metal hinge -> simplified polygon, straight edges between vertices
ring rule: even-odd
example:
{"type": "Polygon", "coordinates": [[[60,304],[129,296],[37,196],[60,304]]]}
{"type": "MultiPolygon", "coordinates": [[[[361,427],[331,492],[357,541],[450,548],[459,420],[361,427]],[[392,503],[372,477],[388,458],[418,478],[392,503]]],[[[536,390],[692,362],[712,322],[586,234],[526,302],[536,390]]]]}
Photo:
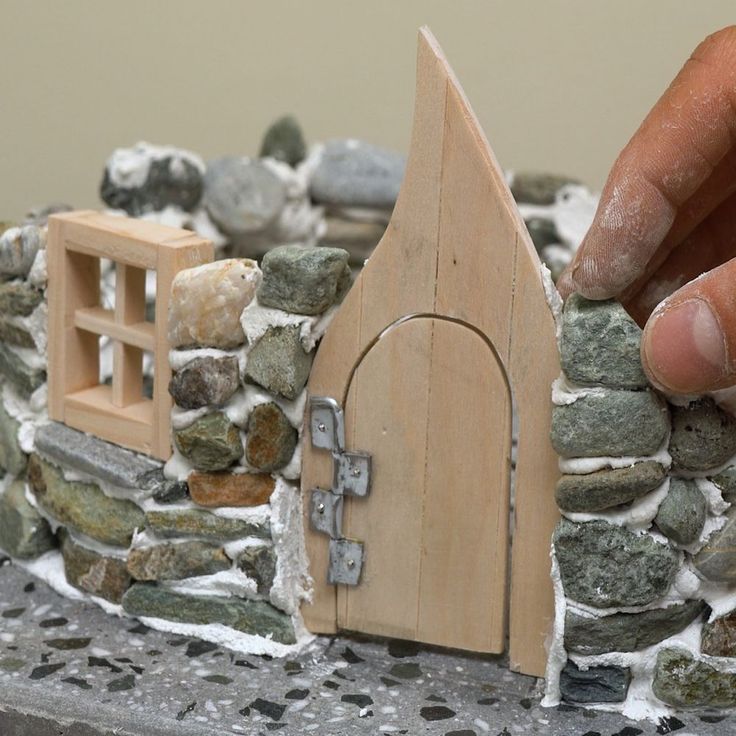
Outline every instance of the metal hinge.
{"type": "Polygon", "coordinates": [[[330,451],[333,459],[333,485],[330,490],[312,489],[310,501],[310,518],[314,529],[330,536],[328,580],[329,584],[342,584],[354,586],[358,584],[363,565],[364,549],[362,542],[342,538],[342,521],[344,496],[366,497],[370,491],[371,473],[371,455],[361,452],[349,452],[345,450],[344,418],[342,408],[334,399],[327,397],[312,397],[310,403],[310,426],[313,447],[330,451]]]}

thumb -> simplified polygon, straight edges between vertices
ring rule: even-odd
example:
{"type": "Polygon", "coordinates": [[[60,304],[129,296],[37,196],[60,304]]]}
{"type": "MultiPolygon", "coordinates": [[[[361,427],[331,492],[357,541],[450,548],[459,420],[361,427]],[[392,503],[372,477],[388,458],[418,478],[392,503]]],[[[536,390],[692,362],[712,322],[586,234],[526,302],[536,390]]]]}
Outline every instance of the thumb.
{"type": "Polygon", "coordinates": [[[683,394],[702,393],[736,385],[736,263],[734,259],[690,282],[675,292],[657,307],[645,325],[641,349],[643,365],[652,383],[667,392],[683,394]]]}

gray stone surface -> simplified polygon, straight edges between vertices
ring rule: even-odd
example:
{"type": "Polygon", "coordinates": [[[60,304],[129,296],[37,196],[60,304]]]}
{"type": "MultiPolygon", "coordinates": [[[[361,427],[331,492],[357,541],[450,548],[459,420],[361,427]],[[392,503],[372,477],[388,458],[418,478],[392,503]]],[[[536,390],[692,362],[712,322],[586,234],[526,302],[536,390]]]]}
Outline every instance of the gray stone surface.
{"type": "Polygon", "coordinates": [[[239,368],[237,356],[214,357],[208,356],[196,358],[175,373],[170,382],[169,391],[177,405],[185,409],[195,409],[206,406],[219,406],[225,404],[239,387],[239,368]]]}
{"type": "Polygon", "coordinates": [[[541,217],[530,217],[525,220],[525,224],[532,240],[538,253],[547,245],[560,243],[560,238],[557,232],[555,224],[552,219],[541,217]]]}
{"type": "Polygon", "coordinates": [[[25,316],[30,315],[34,310],[43,300],[43,295],[41,291],[21,281],[12,281],[4,283],[0,283],[0,315],[25,316]]]}
{"type": "Polygon", "coordinates": [[[0,317],[0,341],[7,344],[23,348],[35,348],[35,341],[28,331],[14,324],[8,320],[0,317]]]}
{"type": "Polygon", "coordinates": [[[727,520],[725,525],[711,534],[703,547],[693,558],[693,565],[704,578],[717,582],[736,582],[736,507],[732,507],[726,512],[727,520]]]}
{"type": "Polygon", "coordinates": [[[26,483],[22,480],[15,480],[6,490],[0,498],[0,548],[13,557],[24,559],[37,557],[56,546],[56,539],[48,523],[27,500],[25,495],[26,483]]]}
{"type": "Polygon", "coordinates": [[[151,492],[151,498],[157,502],[162,504],[175,503],[186,499],[189,495],[188,482],[169,479],[164,476],[163,470],[159,468],[145,473],[138,478],[138,488],[151,492]]]}
{"type": "Polygon", "coordinates": [[[235,597],[204,596],[200,597],[180,594],[156,585],[136,583],[128,590],[123,599],[123,607],[126,612],[135,616],[161,618],[182,623],[207,624],[215,623],[224,625],[246,633],[267,636],[280,643],[293,644],[296,640],[290,616],[273,607],[270,603],[258,600],[245,600],[235,597]]]}
{"type": "Polygon", "coordinates": [[[236,561],[237,566],[250,578],[257,583],[257,592],[262,595],[267,595],[271,588],[276,574],[276,555],[272,545],[250,545],[241,553],[236,561]]]}
{"type": "Polygon", "coordinates": [[[208,162],[205,174],[204,204],[212,219],[226,234],[235,236],[263,231],[274,222],[286,203],[286,190],[284,182],[267,166],[262,162],[241,157],[227,157],[208,162]]]}
{"type": "Polygon", "coordinates": [[[204,471],[211,471],[224,470],[242,457],[244,452],[239,431],[222,412],[212,412],[198,419],[187,428],[173,431],[175,444],[183,456],[189,460],[196,469],[204,471]]]}
{"type": "Polygon", "coordinates": [[[514,172],[511,185],[511,192],[517,202],[542,205],[550,205],[554,203],[558,191],[567,184],[578,184],[577,180],[565,176],[539,172],[525,172],[514,172]]]}
{"type": "Polygon", "coordinates": [[[298,314],[316,315],[325,311],[342,297],[349,287],[351,280],[348,251],[338,248],[287,245],[274,248],[265,255],[262,262],[263,279],[258,291],[259,304],[298,314]]]}
{"type": "Polygon", "coordinates": [[[53,214],[72,211],[76,208],[69,204],[61,202],[53,202],[48,204],[34,206],[27,211],[24,218],[24,224],[42,227],[47,225],[49,216],[53,214]]]}
{"type": "Polygon", "coordinates": [[[668,415],[663,402],[651,391],[632,391],[605,389],[603,394],[582,396],[572,404],[554,407],[552,415],[551,440],[555,450],[564,457],[631,456],[646,456],[654,454],[661,446],[666,437],[668,429],[668,415]]]}
{"type": "Polygon", "coordinates": [[[677,478],[671,478],[669,491],[659,508],[654,521],[660,531],[675,543],[686,545],[693,543],[699,538],[704,526],[707,508],[706,500],[694,481],[677,478]]]}
{"type": "Polygon", "coordinates": [[[561,367],[568,378],[575,383],[601,385],[614,388],[637,389],[647,387],[647,381],[641,365],[640,350],[642,330],[616,300],[598,301],[588,301],[578,294],[573,294],[568,299],[564,307],[560,345],[561,367]]]}
{"type": "Polygon", "coordinates": [[[182,537],[190,536],[221,541],[228,541],[245,538],[249,536],[270,537],[270,526],[266,524],[257,524],[245,520],[220,516],[203,510],[195,509],[173,510],[167,511],[148,511],[146,515],[146,524],[154,533],[163,538],[182,537]]]}
{"type": "Polygon", "coordinates": [[[333,140],[326,143],[320,160],[312,176],[310,187],[311,196],[317,202],[335,206],[377,208],[391,210],[395,203],[404,174],[406,159],[402,155],[357,140],[333,140]]]}
{"type": "Polygon", "coordinates": [[[311,368],[313,354],[305,352],[301,344],[299,326],[286,326],[288,327],[270,327],[249,352],[245,370],[245,379],[259,385],[271,392],[291,400],[295,399],[301,392],[306,384],[311,368]]]}
{"type": "Polygon", "coordinates": [[[134,453],[119,446],[73,429],[61,423],[52,422],[38,428],[35,437],[36,450],[51,460],[92,476],[102,481],[119,487],[135,489],[145,487],[145,477],[152,478],[149,474],[161,471],[161,463],[145,456],[134,453]]]}
{"type": "Polygon", "coordinates": [[[718,407],[713,399],[703,398],[692,402],[686,406],[671,406],[672,428],[669,451],[672,456],[674,467],[690,471],[706,471],[717,467],[728,461],[736,452],[736,417],[718,407]]]}
{"type": "Polygon", "coordinates": [[[568,652],[583,655],[594,655],[612,652],[632,652],[647,648],[681,631],[706,610],[706,603],[696,600],[691,600],[682,604],[672,605],[665,608],[657,608],[638,613],[620,613],[598,618],[584,617],[571,611],[567,612],[565,622],[565,648],[568,652]]]}
{"type": "Polygon", "coordinates": [[[249,465],[262,472],[272,472],[280,469],[289,463],[295,451],[298,439],[298,432],[291,424],[281,409],[273,402],[255,406],[249,417],[246,440],[246,459],[249,465]]]}
{"type": "Polygon", "coordinates": [[[722,496],[725,501],[732,503],[736,500],[736,466],[731,466],[709,479],[722,491],[722,496]]]}
{"type": "Polygon", "coordinates": [[[670,587],[679,565],[678,553],[669,546],[660,544],[648,535],[640,536],[603,521],[576,523],[563,519],[556,528],[553,537],[554,550],[558,561],[563,587],[569,598],[594,607],[603,608],[646,605],[663,596],[670,587]]]}
{"type": "Polygon", "coordinates": [[[0,276],[9,276],[24,277],[28,274],[39,249],[45,247],[45,231],[31,224],[7,229],[0,236],[0,276]]]}
{"type": "Polygon", "coordinates": [[[592,512],[614,507],[643,496],[660,486],[666,477],[666,471],[662,465],[654,461],[644,461],[625,468],[603,470],[588,474],[576,475],[563,475],[556,484],[555,499],[560,509],[569,512],[592,512]]]}
{"type": "Polygon", "coordinates": [[[701,652],[709,656],[726,657],[736,657],[736,612],[732,612],[711,622],[706,622],[703,626],[701,634],[701,652]]]}
{"type": "Polygon", "coordinates": [[[630,669],[616,666],[596,666],[581,670],[573,661],[568,661],[560,676],[560,688],[563,699],[568,702],[583,703],[612,703],[623,702],[626,698],[631,677],[630,669]]]}
{"type": "Polygon", "coordinates": [[[179,580],[190,577],[213,574],[230,568],[231,563],[220,546],[198,541],[168,543],[132,549],[128,554],[127,569],[131,576],[137,580],[144,581],[179,580]]]}
{"type": "Polygon", "coordinates": [[[264,136],[260,151],[260,157],[270,157],[293,166],[298,164],[305,158],[307,151],[306,145],[301,128],[295,117],[288,115],[280,118],[270,125],[264,136]]]}
{"type": "Polygon", "coordinates": [[[0,399],[0,470],[4,470],[14,475],[18,475],[25,470],[27,458],[20,446],[18,438],[19,423],[6,410],[3,402],[0,399]]]}
{"type": "Polygon", "coordinates": [[[29,396],[46,381],[46,370],[30,366],[21,358],[19,354],[0,341],[0,374],[6,377],[18,390],[23,396],[29,396]]]}

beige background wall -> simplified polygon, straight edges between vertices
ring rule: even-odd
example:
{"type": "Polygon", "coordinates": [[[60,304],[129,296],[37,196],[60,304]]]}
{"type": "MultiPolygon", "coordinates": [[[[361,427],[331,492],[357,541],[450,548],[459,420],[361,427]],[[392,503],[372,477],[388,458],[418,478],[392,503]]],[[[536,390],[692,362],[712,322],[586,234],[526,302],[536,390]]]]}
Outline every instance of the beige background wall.
{"type": "Polygon", "coordinates": [[[576,175],[598,188],[619,149],[694,47],[706,34],[736,20],[734,0],[617,0],[613,2],[532,0],[240,0],[0,0],[0,217],[19,218],[30,205],[61,199],[78,206],[95,206],[102,165],[113,148],[143,140],[184,146],[209,157],[230,153],[255,153],[267,123],[284,112],[296,113],[311,141],[337,136],[353,136],[402,150],[407,146],[411,120],[416,28],[425,22],[432,28],[457,72],[504,167],[549,169],[576,175]]]}

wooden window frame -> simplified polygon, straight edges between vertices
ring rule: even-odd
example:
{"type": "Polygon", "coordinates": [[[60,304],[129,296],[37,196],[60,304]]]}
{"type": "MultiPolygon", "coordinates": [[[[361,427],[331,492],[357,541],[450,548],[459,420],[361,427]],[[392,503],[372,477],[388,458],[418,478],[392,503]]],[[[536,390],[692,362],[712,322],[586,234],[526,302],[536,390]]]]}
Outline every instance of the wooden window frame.
{"type": "Polygon", "coordinates": [[[178,271],[213,261],[214,244],[190,232],[144,221],[88,211],[56,214],[49,218],[47,247],[49,326],[48,357],[48,410],[50,418],[112,442],[163,460],[171,456],[170,421],[172,402],[168,389],[171,374],[167,331],[168,313],[172,282],[178,271]],[[100,261],[103,257],[116,263],[115,309],[102,308],[100,298],[100,261]],[[102,335],[113,340],[113,386],[99,383],[99,339],[102,335]],[[155,322],[145,322],[145,270],[156,272],[155,322]],[[153,353],[154,375],[153,399],[142,397],[142,351],[153,353]]]}

